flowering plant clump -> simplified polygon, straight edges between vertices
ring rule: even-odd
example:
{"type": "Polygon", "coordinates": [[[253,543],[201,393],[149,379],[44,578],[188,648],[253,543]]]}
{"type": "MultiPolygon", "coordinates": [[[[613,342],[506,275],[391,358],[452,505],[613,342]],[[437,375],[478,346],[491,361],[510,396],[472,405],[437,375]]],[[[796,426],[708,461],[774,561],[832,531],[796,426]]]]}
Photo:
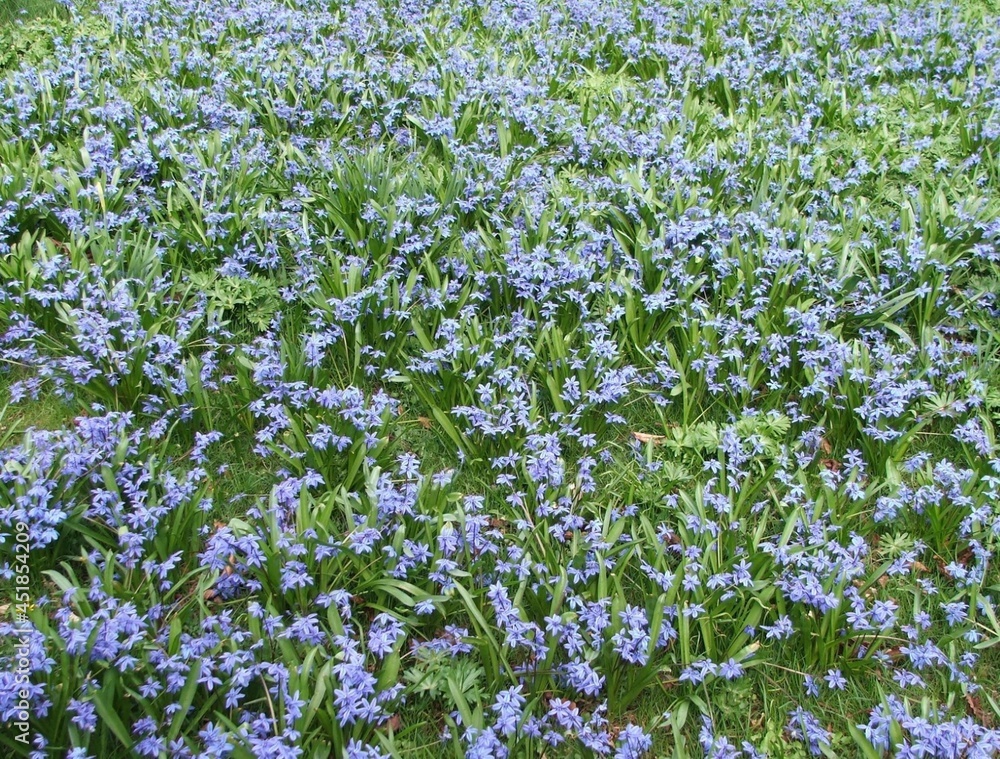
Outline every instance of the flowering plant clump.
{"type": "Polygon", "coordinates": [[[995,439],[1000,403],[1000,18],[990,3],[584,0],[546,2],[82,0],[29,27],[44,38],[0,58],[0,571],[0,746],[27,757],[654,757],[987,757],[1000,755],[1000,574],[1000,458],[995,439]]]}

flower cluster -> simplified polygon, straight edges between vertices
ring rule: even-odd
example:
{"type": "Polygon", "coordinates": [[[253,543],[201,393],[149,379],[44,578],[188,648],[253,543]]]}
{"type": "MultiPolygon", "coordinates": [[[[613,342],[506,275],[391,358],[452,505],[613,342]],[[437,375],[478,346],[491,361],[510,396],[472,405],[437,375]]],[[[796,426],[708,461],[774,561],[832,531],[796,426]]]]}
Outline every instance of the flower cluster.
{"type": "Polygon", "coordinates": [[[473,757],[706,755],[712,758],[809,755],[990,756],[1000,752],[989,660],[999,633],[994,562],[1000,536],[1000,463],[994,434],[1000,400],[996,328],[999,273],[1000,23],[974,3],[790,3],[785,0],[484,2],[260,0],[102,0],[49,27],[52,54],[0,69],[0,536],[0,584],[18,583],[17,540],[29,547],[32,603],[0,621],[0,638],[24,644],[17,658],[0,644],[0,721],[12,724],[29,704],[32,746],[0,736],[0,744],[36,756],[390,757],[433,754],[473,757]]]}

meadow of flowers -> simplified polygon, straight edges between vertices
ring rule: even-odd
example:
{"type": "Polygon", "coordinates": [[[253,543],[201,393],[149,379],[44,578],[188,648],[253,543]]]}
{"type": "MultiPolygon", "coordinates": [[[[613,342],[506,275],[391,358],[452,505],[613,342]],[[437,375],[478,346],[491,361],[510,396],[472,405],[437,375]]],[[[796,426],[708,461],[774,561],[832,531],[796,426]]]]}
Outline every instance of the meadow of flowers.
{"type": "Polygon", "coordinates": [[[0,69],[0,333],[0,745],[15,756],[57,757],[714,757],[988,757],[1000,755],[1000,456],[994,443],[1000,395],[1000,17],[983,3],[776,0],[345,0],[108,0],[76,7],[4,37],[0,69]],[[11,600],[26,586],[26,619],[11,600]]]}

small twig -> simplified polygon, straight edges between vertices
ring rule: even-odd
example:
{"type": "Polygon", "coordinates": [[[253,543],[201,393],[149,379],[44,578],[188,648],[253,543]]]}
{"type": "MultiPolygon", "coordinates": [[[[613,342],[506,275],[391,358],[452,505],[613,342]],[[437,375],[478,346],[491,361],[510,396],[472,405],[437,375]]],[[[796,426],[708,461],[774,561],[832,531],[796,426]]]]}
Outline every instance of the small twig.
{"type": "Polygon", "coordinates": [[[260,678],[264,687],[264,694],[267,701],[273,725],[276,732],[278,731],[279,727],[275,714],[274,707],[266,681],[262,674],[260,678]]]}

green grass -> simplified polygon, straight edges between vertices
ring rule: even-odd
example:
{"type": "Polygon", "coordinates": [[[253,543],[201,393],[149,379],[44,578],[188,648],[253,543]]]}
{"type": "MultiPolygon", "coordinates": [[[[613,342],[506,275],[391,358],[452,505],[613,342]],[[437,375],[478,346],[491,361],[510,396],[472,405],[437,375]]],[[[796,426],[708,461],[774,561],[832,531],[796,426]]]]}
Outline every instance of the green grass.
{"type": "Polygon", "coordinates": [[[10,403],[10,386],[16,380],[18,373],[0,374],[0,409],[6,409],[0,419],[0,440],[18,438],[26,429],[33,428],[48,430],[62,429],[70,425],[80,409],[49,392],[44,392],[36,399],[27,399],[14,404],[10,403]]]}
{"type": "Polygon", "coordinates": [[[23,24],[34,19],[41,19],[55,15],[60,16],[65,14],[64,7],[54,0],[0,0],[0,29],[14,25],[23,24]]]}

